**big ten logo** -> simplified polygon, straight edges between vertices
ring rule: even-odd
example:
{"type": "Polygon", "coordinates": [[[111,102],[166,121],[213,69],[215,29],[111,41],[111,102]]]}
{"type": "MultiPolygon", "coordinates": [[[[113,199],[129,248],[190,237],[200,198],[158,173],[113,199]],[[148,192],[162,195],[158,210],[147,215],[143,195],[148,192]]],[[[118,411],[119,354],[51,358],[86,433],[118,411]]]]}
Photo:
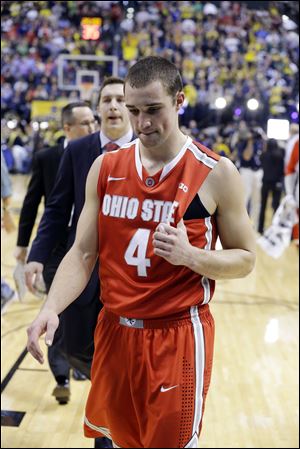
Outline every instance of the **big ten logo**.
{"type": "Polygon", "coordinates": [[[181,182],[179,185],[179,189],[183,190],[186,194],[188,192],[188,188],[185,184],[181,182]]]}

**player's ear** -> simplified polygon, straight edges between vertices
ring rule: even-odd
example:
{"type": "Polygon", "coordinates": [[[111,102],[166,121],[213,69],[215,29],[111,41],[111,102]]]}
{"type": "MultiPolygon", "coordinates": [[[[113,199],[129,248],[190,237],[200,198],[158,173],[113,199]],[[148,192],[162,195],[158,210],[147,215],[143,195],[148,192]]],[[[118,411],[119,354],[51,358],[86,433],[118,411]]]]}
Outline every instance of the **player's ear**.
{"type": "Polygon", "coordinates": [[[184,92],[182,91],[178,92],[177,91],[176,98],[176,110],[179,111],[183,105],[185,98],[184,92]]]}

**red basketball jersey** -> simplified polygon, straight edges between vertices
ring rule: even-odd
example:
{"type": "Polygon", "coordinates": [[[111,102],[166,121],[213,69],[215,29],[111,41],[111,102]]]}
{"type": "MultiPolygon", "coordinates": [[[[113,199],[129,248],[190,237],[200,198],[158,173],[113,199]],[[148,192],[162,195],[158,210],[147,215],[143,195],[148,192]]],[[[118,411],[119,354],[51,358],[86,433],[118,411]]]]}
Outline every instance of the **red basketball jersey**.
{"type": "Polygon", "coordinates": [[[207,176],[217,163],[220,157],[202,145],[187,137],[187,142],[176,157],[154,176],[149,176],[143,167],[140,159],[138,139],[116,151],[105,154],[100,171],[98,183],[98,194],[100,199],[99,220],[99,254],[100,266],[99,271],[101,286],[101,299],[107,310],[126,317],[147,319],[170,316],[194,305],[209,303],[214,291],[214,281],[202,276],[183,266],[175,266],[158,256],[154,255],[152,241],[153,233],[160,222],[167,222],[176,227],[178,222],[184,217],[190,243],[197,247],[208,250],[214,249],[217,236],[215,217],[194,212],[190,213],[194,203],[200,204],[197,193],[207,176]]]}

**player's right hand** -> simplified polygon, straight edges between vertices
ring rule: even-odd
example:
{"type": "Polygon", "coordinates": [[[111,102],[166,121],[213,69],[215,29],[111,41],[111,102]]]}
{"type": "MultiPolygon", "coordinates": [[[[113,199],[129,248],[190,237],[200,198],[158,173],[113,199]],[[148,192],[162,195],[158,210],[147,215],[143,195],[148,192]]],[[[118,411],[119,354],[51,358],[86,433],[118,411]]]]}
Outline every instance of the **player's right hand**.
{"type": "Polygon", "coordinates": [[[27,350],[39,363],[43,364],[44,360],[44,356],[39,344],[39,337],[45,333],[46,333],[45,340],[47,346],[51,346],[52,344],[55,332],[59,324],[59,320],[58,316],[54,311],[47,309],[43,309],[36,318],[31,324],[27,330],[28,339],[27,342],[27,350]]]}
{"type": "Polygon", "coordinates": [[[27,288],[33,293],[35,293],[34,282],[42,277],[43,268],[44,268],[43,264],[38,262],[30,262],[25,265],[25,270],[24,268],[25,274],[25,280],[27,288]]]}

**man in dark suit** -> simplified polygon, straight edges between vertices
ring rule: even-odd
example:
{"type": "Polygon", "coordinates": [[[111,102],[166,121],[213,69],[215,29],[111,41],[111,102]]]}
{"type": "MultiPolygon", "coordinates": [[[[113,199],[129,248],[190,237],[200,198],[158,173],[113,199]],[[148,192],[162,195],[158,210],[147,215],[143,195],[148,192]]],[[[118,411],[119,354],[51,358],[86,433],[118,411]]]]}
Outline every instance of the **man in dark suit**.
{"type": "MultiPolygon", "coordinates": [[[[60,160],[65,149],[70,141],[83,137],[95,131],[95,120],[92,111],[85,102],[75,102],[67,105],[62,109],[62,125],[66,138],[63,142],[55,146],[38,151],[34,156],[32,170],[32,174],[21,210],[18,229],[17,246],[15,250],[15,256],[18,262],[25,263],[27,254],[27,250],[37,216],[38,208],[43,198],[46,205],[48,201],[55,182],[60,160]]],[[[54,345],[48,349],[48,355],[49,365],[57,383],[53,393],[58,402],[62,404],[68,402],[70,394],[69,382],[70,366],[59,347],[59,337],[60,332],[58,332],[54,345]]],[[[43,275],[46,286],[46,290],[49,291],[55,272],[66,250],[67,233],[58,232],[59,238],[45,260],[43,275]]]]}
{"type": "MultiPolygon", "coordinates": [[[[48,202],[38,230],[37,236],[32,245],[25,270],[27,287],[34,292],[33,282],[34,276],[42,273],[44,264],[52,248],[56,245],[59,234],[68,228],[68,238],[67,251],[74,243],[77,222],[85,201],[85,187],[87,175],[92,164],[97,157],[104,152],[113,150],[133,140],[133,134],[124,100],[123,85],[123,80],[115,77],[110,77],[103,82],[99,95],[98,110],[101,120],[101,131],[70,143],[62,157],[55,185],[48,202]]],[[[93,341],[93,336],[99,311],[102,306],[99,300],[99,290],[98,269],[97,263],[90,280],[86,288],[75,302],[70,305],[63,313],[60,319],[64,332],[64,349],[70,363],[89,377],[94,348],[93,341]]],[[[98,438],[94,447],[111,447],[110,442],[98,438]]]]}

